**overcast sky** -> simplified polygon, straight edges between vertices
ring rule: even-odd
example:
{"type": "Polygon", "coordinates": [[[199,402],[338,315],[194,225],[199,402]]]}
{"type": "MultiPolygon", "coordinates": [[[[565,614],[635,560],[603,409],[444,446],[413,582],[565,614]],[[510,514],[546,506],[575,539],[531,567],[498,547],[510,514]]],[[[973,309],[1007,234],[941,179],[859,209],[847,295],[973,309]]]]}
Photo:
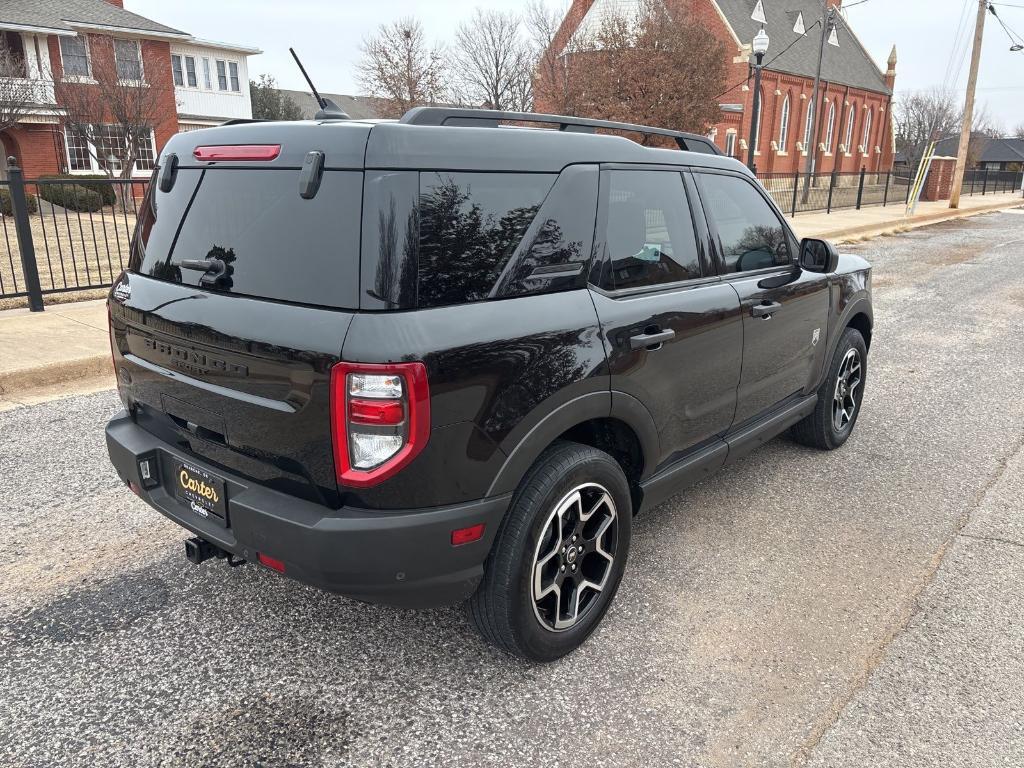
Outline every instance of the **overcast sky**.
{"type": "MultiPolygon", "coordinates": [[[[362,39],[374,33],[378,25],[405,15],[418,15],[432,40],[449,41],[458,22],[470,16],[474,7],[519,10],[525,3],[512,0],[475,0],[469,3],[438,0],[255,0],[226,2],[214,0],[125,0],[127,9],[203,38],[259,46],[265,53],[250,59],[250,74],[271,73],[284,88],[307,88],[287,52],[288,45],[296,47],[319,89],[327,92],[358,93],[354,69],[362,39]]],[[[955,86],[963,97],[970,53],[961,45],[959,58],[954,57],[954,38],[965,8],[966,28],[960,41],[970,43],[977,5],[976,0],[868,0],[848,10],[851,25],[882,69],[894,43],[899,53],[897,92],[943,85],[949,61],[959,73],[955,86]]],[[[1024,52],[1010,53],[1010,40],[992,15],[987,18],[979,84],[979,100],[1007,131],[1024,122],[1024,52]]],[[[1024,0],[1010,0],[996,6],[1006,25],[1024,37],[1024,6],[1024,0]]],[[[765,4],[787,0],[764,0],[765,4]]]]}

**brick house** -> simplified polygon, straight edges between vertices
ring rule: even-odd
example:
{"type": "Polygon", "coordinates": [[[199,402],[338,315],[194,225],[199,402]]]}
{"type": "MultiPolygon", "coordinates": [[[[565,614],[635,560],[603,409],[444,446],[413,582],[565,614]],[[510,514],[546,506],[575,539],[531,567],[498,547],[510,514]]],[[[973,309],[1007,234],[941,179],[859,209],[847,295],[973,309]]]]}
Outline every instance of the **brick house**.
{"type": "MultiPolygon", "coordinates": [[[[17,125],[0,132],[0,179],[6,175],[7,157],[14,156],[28,178],[60,173],[83,174],[104,172],[102,153],[71,138],[61,127],[60,91],[54,83],[65,83],[85,89],[95,88],[94,70],[114,65],[119,76],[131,81],[138,79],[156,92],[157,110],[150,141],[141,147],[133,174],[146,176],[152,169],[158,150],[175,133],[194,124],[213,124],[227,117],[252,117],[245,57],[259,50],[195,40],[189,33],[160,24],[124,9],[122,0],[0,0],[0,31],[5,45],[23,61],[22,77],[33,85],[33,104],[17,125]],[[204,83],[202,71],[185,73],[183,55],[195,54],[192,63],[205,61],[208,68],[204,83]],[[197,103],[205,106],[208,114],[181,114],[181,107],[194,111],[197,103]],[[208,95],[201,98],[204,84],[208,95]],[[213,78],[208,71],[213,62],[213,78]]],[[[113,126],[104,135],[105,146],[113,146],[120,140],[113,126]]]]}
{"type": "MultiPolygon", "coordinates": [[[[811,101],[820,40],[821,3],[817,0],[763,0],[764,26],[771,39],[762,78],[761,118],[755,160],[759,173],[793,173],[804,169],[809,151],[814,150],[815,173],[855,172],[865,167],[869,172],[889,171],[892,167],[894,151],[890,109],[895,78],[896,52],[893,48],[886,72],[882,72],[867,53],[840,12],[836,14],[835,45],[826,43],[819,96],[818,134],[811,136],[811,101]]],[[[709,127],[709,135],[723,151],[746,162],[750,138],[754,80],[751,68],[751,42],[762,24],[751,17],[758,0],[692,0],[692,10],[698,21],[724,45],[727,58],[725,83],[732,87],[719,97],[720,117],[716,124],[709,127]]],[[[586,34],[610,14],[630,14],[637,8],[637,0],[573,0],[553,44],[561,52],[574,34],[586,34]]],[[[841,7],[842,0],[827,0],[831,6],[841,7]]]]}

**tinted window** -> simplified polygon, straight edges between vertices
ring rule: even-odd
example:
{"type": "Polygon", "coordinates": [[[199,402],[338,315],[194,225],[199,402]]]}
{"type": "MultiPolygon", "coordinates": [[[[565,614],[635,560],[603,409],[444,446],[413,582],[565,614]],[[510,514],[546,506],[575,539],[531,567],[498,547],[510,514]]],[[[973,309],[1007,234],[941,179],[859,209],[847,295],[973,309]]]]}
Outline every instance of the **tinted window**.
{"type": "Polygon", "coordinates": [[[202,174],[201,170],[187,169],[178,169],[173,189],[166,193],[159,190],[156,172],[151,178],[145,199],[140,207],[137,223],[132,242],[132,255],[128,267],[133,271],[146,273],[162,279],[174,279],[175,270],[169,269],[168,274],[164,274],[164,265],[168,258],[175,234],[190,199],[202,174]]]}
{"type": "Polygon", "coordinates": [[[420,174],[420,243],[418,265],[418,306],[425,307],[479,300],[487,298],[540,207],[556,177],[551,174],[447,173],[430,172],[420,174]]]}
{"type": "Polygon", "coordinates": [[[610,171],[605,240],[615,288],[627,288],[668,283],[700,277],[701,272],[693,223],[681,174],[669,171],[610,171]]]}
{"type": "Polygon", "coordinates": [[[357,306],[362,178],[361,172],[325,171],[318,194],[310,201],[299,197],[299,170],[206,170],[168,258],[167,245],[191,191],[186,181],[194,171],[180,170],[171,194],[156,194],[156,225],[139,224],[140,256],[136,270],[153,277],[206,289],[298,303],[351,308],[357,306]],[[181,266],[184,260],[215,260],[225,264],[226,273],[214,281],[210,273],[181,266]]]}
{"type": "Polygon", "coordinates": [[[415,171],[367,171],[364,183],[360,306],[365,309],[410,309],[416,306],[418,240],[419,236],[418,202],[419,190],[419,173],[415,171]]]}
{"type": "Polygon", "coordinates": [[[508,266],[499,278],[494,290],[496,296],[520,295],[582,287],[586,285],[587,269],[591,254],[598,195],[598,171],[596,166],[572,166],[565,169],[558,178],[508,266]]]}
{"type": "Polygon", "coordinates": [[[750,271],[790,263],[789,240],[777,215],[751,183],[741,178],[714,174],[698,174],[705,211],[718,230],[725,273],[750,271]]]}

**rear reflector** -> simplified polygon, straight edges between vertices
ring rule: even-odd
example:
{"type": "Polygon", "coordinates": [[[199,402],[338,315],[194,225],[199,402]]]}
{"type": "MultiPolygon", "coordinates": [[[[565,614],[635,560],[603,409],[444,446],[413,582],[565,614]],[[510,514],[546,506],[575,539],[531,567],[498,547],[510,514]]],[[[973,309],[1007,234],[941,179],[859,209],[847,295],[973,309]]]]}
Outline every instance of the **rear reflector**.
{"type": "Polygon", "coordinates": [[[402,423],[404,416],[404,408],[401,400],[385,400],[359,399],[351,398],[349,402],[349,418],[351,422],[363,424],[396,425],[402,423]]]}
{"type": "Polygon", "coordinates": [[[464,528],[453,530],[451,534],[451,545],[457,546],[477,541],[481,539],[484,533],[485,525],[482,523],[464,528]]]}
{"type": "Polygon", "coordinates": [[[196,147],[193,152],[195,159],[202,161],[216,161],[220,160],[241,161],[269,161],[278,157],[281,150],[281,145],[219,145],[217,146],[204,146],[196,147]]]}
{"type": "Polygon", "coordinates": [[[283,561],[270,557],[262,553],[258,553],[257,558],[260,563],[267,567],[280,573],[285,573],[285,565],[283,561]]]}

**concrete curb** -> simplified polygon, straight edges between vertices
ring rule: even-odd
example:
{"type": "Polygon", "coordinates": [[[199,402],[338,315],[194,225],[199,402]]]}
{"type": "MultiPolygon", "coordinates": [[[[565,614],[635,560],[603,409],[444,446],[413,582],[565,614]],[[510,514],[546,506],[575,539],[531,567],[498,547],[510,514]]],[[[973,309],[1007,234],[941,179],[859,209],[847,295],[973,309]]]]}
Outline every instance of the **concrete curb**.
{"type": "Polygon", "coordinates": [[[900,232],[921,227],[974,216],[983,214],[1024,207],[1024,198],[1010,204],[1003,202],[989,206],[960,210],[929,214],[911,219],[905,219],[880,226],[876,224],[872,224],[820,233],[818,236],[824,239],[839,241],[849,238],[866,239],[900,232]]]}
{"type": "Polygon", "coordinates": [[[0,374],[0,397],[15,399],[18,394],[45,387],[94,377],[109,376],[112,387],[114,383],[112,361],[109,354],[105,354],[45,364],[0,374]]]}

